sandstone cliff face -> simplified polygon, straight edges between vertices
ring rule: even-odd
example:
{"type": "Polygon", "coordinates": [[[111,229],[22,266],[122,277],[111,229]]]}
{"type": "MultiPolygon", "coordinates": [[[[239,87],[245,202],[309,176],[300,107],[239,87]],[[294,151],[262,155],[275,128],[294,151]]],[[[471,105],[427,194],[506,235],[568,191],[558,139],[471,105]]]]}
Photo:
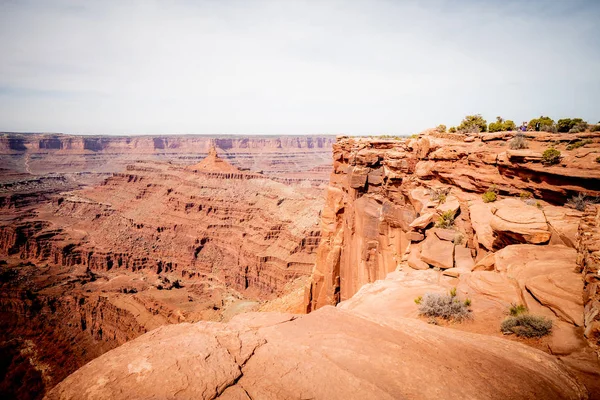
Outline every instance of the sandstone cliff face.
{"type": "Polygon", "coordinates": [[[582,193],[592,196],[600,195],[600,165],[594,161],[600,150],[600,137],[596,134],[572,135],[528,134],[529,150],[509,150],[507,139],[513,137],[511,133],[481,135],[467,138],[461,135],[423,135],[418,139],[398,141],[388,140],[340,138],[333,148],[334,164],[322,217],[321,242],[313,275],[313,283],[307,290],[305,302],[309,311],[327,304],[336,304],[351,297],[363,285],[383,278],[404,260],[413,268],[425,269],[431,266],[446,270],[464,266],[471,268],[489,253],[518,243],[575,245],[581,212],[562,207],[571,196],[582,193]],[[561,164],[552,166],[541,165],[542,151],[548,147],[550,139],[562,153],[561,164]],[[450,231],[430,229],[446,211],[456,215],[456,222],[450,231]],[[572,151],[566,149],[566,144],[582,139],[584,135],[593,143],[572,151]],[[484,204],[480,195],[487,190],[494,190],[501,201],[484,204]]]}
{"type": "Polygon", "coordinates": [[[579,253],[578,256],[578,264],[583,274],[585,286],[584,293],[584,312],[585,334],[596,347],[600,347],[600,290],[599,286],[600,280],[600,206],[589,206],[586,211],[585,215],[579,228],[579,239],[577,245],[579,253]]]}

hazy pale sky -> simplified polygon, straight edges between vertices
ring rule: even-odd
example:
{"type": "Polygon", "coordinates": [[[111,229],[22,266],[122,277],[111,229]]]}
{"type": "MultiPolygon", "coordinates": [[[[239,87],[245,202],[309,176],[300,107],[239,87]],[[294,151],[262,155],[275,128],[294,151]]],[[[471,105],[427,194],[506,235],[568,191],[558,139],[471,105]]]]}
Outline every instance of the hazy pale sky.
{"type": "Polygon", "coordinates": [[[0,131],[34,131],[105,134],[180,133],[217,134],[410,134],[438,124],[457,125],[465,114],[480,113],[490,121],[499,115],[519,122],[543,114],[554,118],[581,117],[591,122],[600,121],[600,1],[559,0],[489,1],[446,0],[416,1],[368,0],[360,1],[276,0],[136,1],[0,0],[0,131]]]}

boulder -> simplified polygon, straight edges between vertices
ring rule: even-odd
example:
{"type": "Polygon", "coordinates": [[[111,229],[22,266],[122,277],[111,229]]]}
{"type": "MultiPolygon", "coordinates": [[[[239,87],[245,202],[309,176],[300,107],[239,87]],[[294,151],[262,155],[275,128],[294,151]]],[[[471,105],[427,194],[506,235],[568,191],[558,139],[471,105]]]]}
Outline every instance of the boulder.
{"type": "Polygon", "coordinates": [[[433,176],[433,170],[435,166],[435,162],[433,161],[420,161],[416,164],[415,169],[415,173],[419,178],[424,179],[431,179],[433,176]]]}
{"type": "Polygon", "coordinates": [[[450,229],[434,228],[429,231],[432,231],[440,240],[453,241],[458,233],[457,231],[450,229]]]}
{"type": "Polygon", "coordinates": [[[451,242],[440,240],[434,235],[429,235],[421,244],[421,260],[422,260],[430,265],[443,269],[453,268],[454,264],[454,244],[451,242]]]}
{"type": "Polygon", "coordinates": [[[417,229],[424,229],[432,223],[436,215],[435,213],[431,212],[427,212],[414,220],[414,221],[409,224],[410,228],[417,229]]]}
{"type": "Polygon", "coordinates": [[[426,270],[430,268],[428,264],[421,260],[420,245],[415,245],[411,246],[411,250],[409,254],[407,262],[410,267],[417,270],[426,270]]]}
{"type": "Polygon", "coordinates": [[[494,270],[495,262],[495,253],[489,253],[484,257],[476,263],[474,269],[478,271],[490,271],[494,270]]]}
{"type": "Polygon", "coordinates": [[[469,203],[469,210],[470,218],[478,243],[486,249],[492,251],[495,239],[495,235],[490,225],[493,215],[490,209],[492,207],[481,200],[476,200],[469,203]]]}
{"type": "Polygon", "coordinates": [[[425,237],[422,233],[414,231],[410,231],[407,235],[409,240],[410,240],[413,242],[418,242],[422,241],[425,237]]]}
{"type": "Polygon", "coordinates": [[[367,178],[370,170],[370,168],[365,167],[357,166],[352,168],[350,172],[349,178],[349,183],[350,187],[357,189],[358,188],[363,188],[367,182],[367,178]]]}
{"type": "Polygon", "coordinates": [[[368,177],[368,183],[371,185],[379,185],[383,182],[384,174],[383,167],[379,167],[381,168],[374,169],[369,172],[368,177]]]}
{"type": "Polygon", "coordinates": [[[437,206],[436,208],[440,213],[444,213],[450,211],[454,212],[455,216],[460,207],[460,205],[459,201],[457,197],[453,195],[448,195],[445,201],[437,206]]]}
{"type": "Polygon", "coordinates": [[[494,245],[497,249],[512,243],[522,243],[543,244],[549,241],[551,234],[543,212],[536,207],[527,205],[523,201],[516,199],[505,199],[494,203],[491,210],[493,215],[490,224],[491,228],[497,235],[494,245]]]}
{"type": "Polygon", "coordinates": [[[475,267],[475,263],[471,255],[471,249],[467,248],[456,246],[454,250],[455,267],[459,269],[464,270],[472,271],[475,267]]]}

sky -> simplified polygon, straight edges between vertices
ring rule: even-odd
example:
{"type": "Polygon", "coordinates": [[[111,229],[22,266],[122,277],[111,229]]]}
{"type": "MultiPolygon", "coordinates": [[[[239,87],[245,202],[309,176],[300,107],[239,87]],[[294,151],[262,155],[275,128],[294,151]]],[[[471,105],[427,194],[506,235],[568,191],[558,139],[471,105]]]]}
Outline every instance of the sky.
{"type": "Polygon", "coordinates": [[[544,114],[553,118],[580,117],[590,122],[600,121],[600,1],[564,0],[432,0],[412,1],[372,0],[203,0],[138,1],[0,0],[0,131],[56,132],[86,134],[299,134],[399,135],[411,134],[439,124],[457,125],[466,114],[482,114],[490,123],[498,115],[518,123],[544,114]]]}

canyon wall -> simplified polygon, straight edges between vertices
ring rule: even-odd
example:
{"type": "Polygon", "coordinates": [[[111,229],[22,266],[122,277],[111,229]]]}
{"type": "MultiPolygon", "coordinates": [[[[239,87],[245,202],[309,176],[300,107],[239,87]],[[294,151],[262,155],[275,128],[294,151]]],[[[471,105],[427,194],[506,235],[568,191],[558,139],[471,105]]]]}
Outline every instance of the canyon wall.
{"type": "Polygon", "coordinates": [[[321,240],[311,286],[307,288],[305,301],[308,311],[348,299],[363,285],[383,278],[404,260],[421,268],[435,266],[447,269],[456,267],[454,247],[436,239],[445,234],[451,241],[455,235],[461,237],[460,251],[466,263],[473,265],[487,255],[508,245],[521,243],[575,245],[581,211],[562,207],[573,196],[584,194],[591,198],[600,195],[600,165],[596,160],[600,152],[600,136],[596,133],[565,135],[527,132],[528,149],[512,150],[509,146],[514,132],[488,133],[467,136],[430,132],[418,138],[403,140],[339,138],[333,149],[334,162],[321,223],[321,240]],[[452,212],[457,219],[452,231],[436,233],[435,238],[429,239],[428,230],[444,212],[452,212]],[[542,164],[542,152],[551,146],[563,152],[559,164],[549,165],[542,164]],[[540,232],[521,231],[513,227],[523,221],[510,221],[511,215],[528,215],[533,231],[538,220],[540,232]],[[507,201],[487,204],[481,200],[481,193],[490,190],[507,201]],[[567,145],[588,139],[585,146],[567,149],[567,145]],[[489,226],[494,214],[499,219],[495,226],[489,226]],[[443,260],[439,260],[439,254],[450,254],[443,260]],[[511,202],[510,197],[519,199],[518,203],[511,202]]]}
{"type": "Polygon", "coordinates": [[[586,337],[598,348],[600,347],[600,274],[600,206],[588,206],[579,228],[578,253],[578,264],[584,277],[584,311],[585,333],[586,337]]]}
{"type": "Polygon", "coordinates": [[[301,176],[305,178],[318,177],[326,180],[331,160],[331,145],[335,140],[335,136],[222,136],[200,135],[126,136],[84,136],[57,134],[29,134],[5,133],[0,135],[0,163],[2,167],[10,166],[13,171],[35,174],[52,173],[75,173],[80,174],[84,172],[107,173],[122,171],[126,166],[136,160],[155,161],[168,161],[178,164],[191,164],[198,161],[207,155],[209,149],[212,145],[219,150],[222,157],[238,167],[273,175],[301,176]]]}
{"type": "Polygon", "coordinates": [[[167,162],[137,160],[98,183],[87,185],[67,174],[52,174],[34,177],[19,172],[0,185],[0,344],[7,373],[0,377],[0,394],[16,398],[38,398],[74,370],[101,354],[161,325],[183,322],[227,320],[239,313],[265,306],[292,311],[301,309],[302,295],[289,294],[303,285],[311,271],[320,237],[318,222],[326,182],[321,177],[292,175],[300,170],[288,168],[289,175],[269,175],[239,169],[218,156],[214,147],[200,163],[185,166],[167,162]],[[270,303],[283,294],[284,301],[270,303]]]}

